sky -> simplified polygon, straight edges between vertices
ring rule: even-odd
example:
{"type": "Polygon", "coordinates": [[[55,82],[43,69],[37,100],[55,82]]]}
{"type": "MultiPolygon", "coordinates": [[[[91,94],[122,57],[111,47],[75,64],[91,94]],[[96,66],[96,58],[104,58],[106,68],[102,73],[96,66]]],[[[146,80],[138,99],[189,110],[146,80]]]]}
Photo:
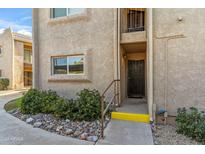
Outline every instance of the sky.
{"type": "Polygon", "coordinates": [[[32,34],[32,9],[28,8],[16,8],[18,9],[12,8],[0,8],[0,33],[2,33],[5,28],[11,27],[13,31],[13,32],[17,32],[23,34],[31,36],[32,34]]]}

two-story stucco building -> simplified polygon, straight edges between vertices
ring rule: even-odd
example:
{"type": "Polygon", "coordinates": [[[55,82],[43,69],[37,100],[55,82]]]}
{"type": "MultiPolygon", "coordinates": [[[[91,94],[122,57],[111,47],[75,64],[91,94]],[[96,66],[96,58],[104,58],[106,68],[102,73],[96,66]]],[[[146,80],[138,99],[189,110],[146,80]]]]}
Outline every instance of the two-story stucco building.
{"type": "Polygon", "coordinates": [[[59,8],[57,9],[33,9],[33,41],[34,72],[33,81],[34,87],[42,89],[51,89],[57,91],[60,95],[68,97],[75,97],[76,92],[84,88],[94,88],[102,92],[114,79],[120,79],[117,90],[120,94],[120,103],[122,106],[131,102],[132,105],[129,112],[135,107],[139,112],[143,110],[139,104],[145,104],[147,111],[152,119],[155,104],[158,110],[162,109],[167,111],[168,115],[176,115],[176,111],[178,107],[189,107],[194,106],[205,111],[205,44],[204,46],[205,38],[205,9],[144,9],[140,8],[102,9],[87,9],[59,8]]]}
{"type": "Polygon", "coordinates": [[[13,32],[10,28],[8,28],[1,34],[0,35],[0,77],[8,78],[10,82],[9,89],[21,89],[27,87],[31,87],[32,85],[32,41],[31,37],[17,33],[13,32]]]}

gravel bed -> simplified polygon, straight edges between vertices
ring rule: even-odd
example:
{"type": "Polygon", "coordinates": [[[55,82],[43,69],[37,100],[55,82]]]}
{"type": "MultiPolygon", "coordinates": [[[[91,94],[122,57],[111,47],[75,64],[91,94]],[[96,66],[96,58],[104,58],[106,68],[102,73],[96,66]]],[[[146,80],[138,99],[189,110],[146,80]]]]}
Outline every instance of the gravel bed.
{"type": "MultiPolygon", "coordinates": [[[[84,121],[79,122],[77,121],[71,121],[68,119],[62,119],[54,117],[52,114],[46,114],[28,115],[22,114],[20,110],[19,109],[15,109],[7,112],[10,113],[10,114],[29,124],[33,125],[34,128],[40,128],[50,132],[56,133],[60,135],[74,137],[72,138],[77,138],[83,140],[92,141],[90,142],[95,142],[99,139],[101,130],[101,124],[99,120],[94,121],[90,122],[84,121]]],[[[106,127],[110,120],[110,118],[108,117],[106,117],[104,126],[106,127]]]]}
{"type": "Polygon", "coordinates": [[[157,130],[155,131],[153,131],[153,137],[155,146],[156,145],[197,145],[201,144],[199,143],[194,140],[192,140],[192,139],[181,134],[178,134],[176,131],[176,127],[171,125],[157,125],[157,130]]]}

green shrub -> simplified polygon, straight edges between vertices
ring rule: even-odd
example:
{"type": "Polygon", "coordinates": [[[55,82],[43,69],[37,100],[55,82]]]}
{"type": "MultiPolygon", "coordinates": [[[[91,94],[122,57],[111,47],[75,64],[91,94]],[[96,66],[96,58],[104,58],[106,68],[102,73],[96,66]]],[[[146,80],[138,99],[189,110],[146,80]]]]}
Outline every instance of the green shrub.
{"type": "Polygon", "coordinates": [[[66,99],[60,98],[56,103],[54,110],[54,115],[61,118],[64,118],[72,120],[76,120],[79,118],[77,118],[79,113],[79,109],[78,104],[76,101],[72,100],[68,100],[66,99]]]}
{"type": "Polygon", "coordinates": [[[26,114],[34,114],[41,113],[43,105],[42,100],[43,100],[42,97],[43,96],[41,91],[40,91],[36,89],[30,89],[24,96],[22,100],[21,107],[21,111],[26,114]]]}
{"type": "Polygon", "coordinates": [[[0,90],[6,90],[8,88],[9,84],[9,79],[7,78],[0,78],[0,90]]]}
{"type": "Polygon", "coordinates": [[[42,96],[41,95],[42,99],[42,108],[41,112],[44,113],[53,113],[54,111],[55,105],[59,98],[59,97],[56,92],[52,91],[53,90],[49,90],[47,91],[43,91],[41,92],[42,96]]]}
{"type": "Polygon", "coordinates": [[[179,108],[177,112],[176,122],[177,128],[177,133],[180,133],[185,135],[189,137],[191,137],[199,142],[205,143],[205,117],[204,112],[199,112],[196,108],[192,107],[188,110],[185,108],[179,108]]]}
{"type": "Polygon", "coordinates": [[[81,121],[83,120],[88,121],[92,121],[97,119],[100,118],[100,93],[96,90],[92,90],[84,89],[77,94],[78,96],[77,100],[74,100],[60,99],[57,101],[55,106],[54,113],[55,115],[62,118],[66,118],[72,120],[77,120],[81,121]]]}
{"type": "Polygon", "coordinates": [[[96,90],[91,90],[85,89],[81,91],[77,94],[78,96],[77,101],[79,104],[79,113],[78,120],[82,120],[91,121],[97,119],[99,119],[101,114],[101,110],[100,106],[101,98],[100,93],[96,90]]]}
{"type": "Polygon", "coordinates": [[[81,121],[83,120],[88,121],[92,121],[100,118],[101,111],[100,108],[100,98],[101,100],[100,93],[96,90],[91,90],[85,89],[81,91],[77,94],[78,96],[77,100],[70,100],[59,97],[56,92],[50,90],[48,91],[40,91],[36,89],[30,89],[25,95],[22,100],[21,107],[22,112],[26,114],[33,114],[44,113],[48,114],[49,113],[61,118],[66,118],[72,120],[77,120],[81,121]]]}

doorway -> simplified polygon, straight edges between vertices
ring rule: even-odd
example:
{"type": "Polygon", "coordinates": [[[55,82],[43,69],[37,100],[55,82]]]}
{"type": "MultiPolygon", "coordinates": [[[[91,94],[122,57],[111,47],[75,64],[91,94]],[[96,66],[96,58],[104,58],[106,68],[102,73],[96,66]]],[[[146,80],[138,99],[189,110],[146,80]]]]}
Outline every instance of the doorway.
{"type": "Polygon", "coordinates": [[[145,96],[145,61],[143,60],[128,60],[128,68],[127,85],[127,96],[130,98],[144,98],[145,96]]]}

